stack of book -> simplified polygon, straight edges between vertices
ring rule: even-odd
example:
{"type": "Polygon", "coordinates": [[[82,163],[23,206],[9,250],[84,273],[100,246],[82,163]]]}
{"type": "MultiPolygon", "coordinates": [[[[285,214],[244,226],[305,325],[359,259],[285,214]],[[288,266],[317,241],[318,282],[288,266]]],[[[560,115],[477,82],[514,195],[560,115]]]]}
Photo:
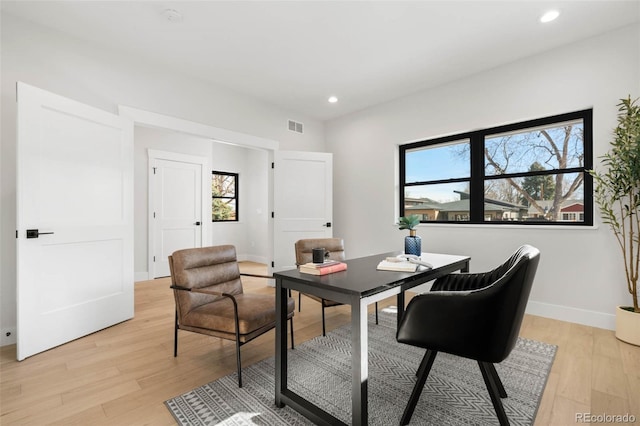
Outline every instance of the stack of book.
{"type": "Polygon", "coordinates": [[[347,269],[347,264],[342,262],[330,260],[323,263],[307,263],[299,266],[299,271],[302,273],[316,275],[324,275],[337,272],[343,271],[347,269]]]}

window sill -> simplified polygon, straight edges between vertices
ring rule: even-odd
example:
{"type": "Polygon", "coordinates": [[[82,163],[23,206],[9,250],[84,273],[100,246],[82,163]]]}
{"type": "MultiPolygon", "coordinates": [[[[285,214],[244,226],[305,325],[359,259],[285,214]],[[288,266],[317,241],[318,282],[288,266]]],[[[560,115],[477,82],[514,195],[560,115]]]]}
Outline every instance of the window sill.
{"type": "Polygon", "coordinates": [[[599,230],[599,225],[535,225],[511,224],[495,224],[487,223],[481,224],[441,223],[422,223],[417,227],[435,227],[452,228],[450,227],[459,228],[477,228],[504,229],[520,229],[543,230],[571,230],[576,231],[580,230],[585,231],[599,230]]]}

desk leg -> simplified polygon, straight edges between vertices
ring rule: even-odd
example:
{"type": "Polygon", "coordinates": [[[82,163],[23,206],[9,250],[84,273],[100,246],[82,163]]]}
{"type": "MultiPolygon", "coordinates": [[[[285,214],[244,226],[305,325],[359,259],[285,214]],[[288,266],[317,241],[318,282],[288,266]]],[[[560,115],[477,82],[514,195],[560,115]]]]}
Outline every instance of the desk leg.
{"type": "Polygon", "coordinates": [[[404,313],[405,305],[405,293],[406,292],[402,291],[397,295],[397,328],[398,330],[404,313]]]}
{"type": "Polygon", "coordinates": [[[352,341],[352,425],[368,425],[368,331],[367,304],[358,297],[353,297],[351,305],[352,310],[351,315],[352,331],[351,333],[352,341]]]}
{"type": "Polygon", "coordinates": [[[276,406],[282,408],[284,404],[281,397],[283,392],[287,389],[287,334],[286,330],[288,309],[287,311],[287,289],[283,287],[281,278],[276,278],[276,322],[275,353],[275,402],[276,406]]]}
{"type": "Polygon", "coordinates": [[[469,261],[467,261],[464,266],[460,271],[464,273],[468,273],[469,271],[469,261]]]}

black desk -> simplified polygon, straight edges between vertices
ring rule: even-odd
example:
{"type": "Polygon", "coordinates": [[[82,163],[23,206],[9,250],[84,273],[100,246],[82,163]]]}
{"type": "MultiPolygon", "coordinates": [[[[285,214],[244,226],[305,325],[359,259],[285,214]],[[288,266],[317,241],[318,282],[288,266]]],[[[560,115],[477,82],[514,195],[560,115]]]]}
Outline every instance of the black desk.
{"type": "Polygon", "coordinates": [[[423,253],[422,259],[433,265],[433,269],[427,270],[420,269],[413,273],[385,271],[377,271],[376,267],[379,262],[389,256],[395,256],[399,252],[392,252],[345,261],[349,265],[346,271],[320,276],[300,273],[297,269],[275,273],[276,285],[276,351],[275,402],[278,407],[288,405],[317,424],[345,424],[333,416],[287,388],[288,346],[286,329],[288,288],[342,303],[351,306],[352,366],[352,425],[368,425],[368,360],[367,305],[397,294],[398,324],[403,316],[405,304],[405,291],[457,270],[468,271],[470,257],[427,253],[423,253]]]}

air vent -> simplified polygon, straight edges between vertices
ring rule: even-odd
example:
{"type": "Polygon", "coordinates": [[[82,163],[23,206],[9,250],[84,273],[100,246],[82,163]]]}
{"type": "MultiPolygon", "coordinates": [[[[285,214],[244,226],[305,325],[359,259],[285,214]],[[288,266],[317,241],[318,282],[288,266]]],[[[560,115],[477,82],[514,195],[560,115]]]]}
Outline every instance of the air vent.
{"type": "Polygon", "coordinates": [[[292,120],[289,120],[288,123],[288,129],[291,131],[299,133],[303,133],[303,124],[292,120]]]}

